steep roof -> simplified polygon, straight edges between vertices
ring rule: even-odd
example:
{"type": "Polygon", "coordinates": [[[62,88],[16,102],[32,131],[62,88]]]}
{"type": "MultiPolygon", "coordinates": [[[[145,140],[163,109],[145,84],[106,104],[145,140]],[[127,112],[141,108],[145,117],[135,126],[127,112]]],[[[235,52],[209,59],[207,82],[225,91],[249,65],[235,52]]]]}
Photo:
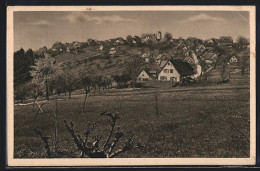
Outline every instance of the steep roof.
{"type": "Polygon", "coordinates": [[[199,57],[203,57],[205,59],[210,59],[215,55],[217,55],[215,53],[211,52],[206,52],[204,53],[199,57]]]}
{"type": "Polygon", "coordinates": [[[160,64],[160,67],[163,68],[168,61],[166,60],[162,60],[160,64]]]}
{"type": "Polygon", "coordinates": [[[194,73],[193,68],[191,66],[188,62],[185,62],[179,59],[171,59],[170,61],[174,66],[177,71],[178,71],[181,76],[186,76],[195,74],[194,73]]]}
{"type": "Polygon", "coordinates": [[[142,71],[145,71],[148,76],[151,77],[153,76],[150,74],[150,69],[148,68],[144,68],[142,69],[141,70],[137,75],[138,77],[140,75],[142,71]]]}

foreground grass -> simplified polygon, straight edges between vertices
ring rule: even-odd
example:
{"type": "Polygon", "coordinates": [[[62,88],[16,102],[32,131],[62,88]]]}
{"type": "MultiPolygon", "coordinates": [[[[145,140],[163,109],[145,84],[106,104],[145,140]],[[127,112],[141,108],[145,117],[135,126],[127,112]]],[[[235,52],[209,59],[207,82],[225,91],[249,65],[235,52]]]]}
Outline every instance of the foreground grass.
{"type": "MultiPolygon", "coordinates": [[[[146,93],[142,94],[134,93],[121,94],[119,93],[115,96],[102,95],[94,96],[90,96],[87,101],[86,112],[82,114],[83,96],[75,96],[71,99],[58,100],[58,107],[59,111],[58,122],[58,152],[55,153],[54,157],[77,157],[78,153],[69,133],[67,132],[63,123],[64,119],[74,121],[76,130],[81,133],[84,132],[88,122],[97,122],[97,129],[94,134],[104,130],[108,131],[111,123],[107,118],[104,118],[99,115],[104,109],[110,112],[119,112],[121,117],[117,124],[124,132],[128,136],[132,130],[145,147],[141,149],[136,149],[123,154],[118,157],[181,157],[249,157],[249,89],[245,88],[241,89],[221,89],[220,85],[218,90],[208,90],[165,92],[155,91],[152,93],[146,93]],[[158,99],[159,115],[156,114],[155,101],[155,94],[158,94],[158,99]]],[[[32,111],[32,105],[25,106],[15,106],[14,126],[15,142],[14,157],[29,158],[39,158],[46,157],[43,143],[33,130],[36,110],[32,111]]],[[[45,112],[39,115],[36,126],[53,137],[49,140],[53,140],[54,124],[54,119],[51,118],[52,112],[55,108],[51,105],[47,105],[43,107],[45,112]]],[[[127,137],[126,135],[119,144],[119,146],[123,144],[127,137]]],[[[54,100],[49,101],[54,104],[54,100]]]]}

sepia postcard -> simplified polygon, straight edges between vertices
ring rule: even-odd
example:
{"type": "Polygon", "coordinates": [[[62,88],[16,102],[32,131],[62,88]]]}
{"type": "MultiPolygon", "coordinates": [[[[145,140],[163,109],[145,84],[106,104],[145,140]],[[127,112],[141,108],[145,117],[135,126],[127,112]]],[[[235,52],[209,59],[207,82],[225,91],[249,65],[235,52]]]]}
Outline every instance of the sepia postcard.
{"type": "Polygon", "coordinates": [[[8,6],[7,11],[7,153],[7,166],[120,166],[187,165],[254,165],[256,160],[256,29],[255,6],[8,6]]]}

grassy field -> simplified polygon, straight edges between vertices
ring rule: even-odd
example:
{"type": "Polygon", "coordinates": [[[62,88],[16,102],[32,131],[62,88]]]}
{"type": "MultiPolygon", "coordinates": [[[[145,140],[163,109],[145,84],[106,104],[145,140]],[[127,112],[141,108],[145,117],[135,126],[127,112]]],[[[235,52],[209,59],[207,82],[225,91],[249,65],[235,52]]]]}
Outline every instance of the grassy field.
{"type": "MultiPolygon", "coordinates": [[[[145,148],[137,149],[121,154],[119,157],[124,157],[128,158],[135,157],[151,158],[156,157],[228,157],[249,157],[249,93],[249,87],[245,81],[240,83],[232,82],[227,84],[191,87],[180,87],[169,89],[152,88],[148,89],[124,90],[112,90],[108,93],[106,90],[93,94],[87,99],[86,112],[82,114],[82,108],[84,95],[74,95],[71,100],[63,96],[59,97],[58,104],[59,115],[58,118],[58,152],[53,155],[53,157],[77,157],[79,154],[73,141],[69,133],[66,129],[63,123],[64,119],[74,121],[76,130],[83,134],[88,122],[97,122],[97,129],[93,134],[98,134],[104,129],[108,131],[110,127],[111,121],[107,118],[99,115],[102,111],[106,110],[110,112],[118,112],[121,117],[117,124],[124,132],[126,136],[124,136],[118,146],[122,146],[130,133],[134,131],[136,136],[143,144],[145,148]],[[159,114],[156,114],[155,99],[156,94],[158,97],[159,114]]],[[[21,158],[41,158],[46,157],[43,143],[39,137],[33,130],[36,110],[32,111],[32,105],[16,105],[14,111],[14,133],[15,137],[14,148],[14,157],[21,158]]],[[[55,108],[53,105],[47,105],[43,107],[45,113],[39,114],[36,125],[40,130],[44,131],[50,136],[52,150],[54,151],[53,146],[54,121],[51,117],[55,108]]],[[[247,80],[249,76],[244,76],[243,80],[247,80]]],[[[50,100],[50,103],[54,104],[55,100],[50,100]]]]}

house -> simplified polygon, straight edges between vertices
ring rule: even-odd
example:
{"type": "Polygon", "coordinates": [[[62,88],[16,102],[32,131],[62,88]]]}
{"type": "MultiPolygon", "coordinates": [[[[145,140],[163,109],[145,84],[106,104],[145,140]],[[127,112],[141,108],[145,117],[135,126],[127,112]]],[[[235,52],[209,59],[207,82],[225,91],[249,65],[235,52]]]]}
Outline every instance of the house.
{"type": "Polygon", "coordinates": [[[146,53],[142,53],[141,56],[141,58],[145,59],[147,56],[147,54],[146,53]]]}
{"type": "Polygon", "coordinates": [[[203,51],[206,49],[204,45],[200,44],[198,45],[197,46],[195,50],[196,52],[203,51]]]}
{"type": "Polygon", "coordinates": [[[124,39],[120,37],[116,39],[115,40],[114,46],[115,45],[123,45],[124,43],[124,39]]]}
{"type": "Polygon", "coordinates": [[[158,77],[157,76],[157,71],[153,70],[150,70],[149,72],[150,76],[152,76],[154,78],[158,77]]]}
{"type": "Polygon", "coordinates": [[[153,40],[151,41],[155,42],[157,37],[156,38],[156,34],[152,34],[148,33],[150,34],[142,34],[141,37],[141,42],[143,43],[147,43],[148,41],[149,40],[153,40]]]}
{"type": "Polygon", "coordinates": [[[144,60],[147,64],[148,62],[149,64],[150,58],[146,56],[144,59],[144,60]]]}
{"type": "Polygon", "coordinates": [[[238,61],[238,60],[236,56],[232,56],[229,61],[230,63],[231,64],[239,62],[238,61]]]}
{"type": "MultiPolygon", "coordinates": [[[[52,51],[60,51],[60,49],[62,49],[62,45],[63,46],[61,42],[55,42],[52,46],[52,51]]],[[[62,51],[62,50],[61,50],[61,51],[62,51]]]]}
{"type": "Polygon", "coordinates": [[[142,82],[147,81],[152,79],[152,77],[149,72],[149,69],[145,68],[146,69],[142,69],[138,75],[137,78],[136,82],[137,81],[138,82],[142,82]]]}
{"type": "Polygon", "coordinates": [[[186,78],[193,75],[194,73],[193,69],[188,62],[185,62],[179,59],[170,59],[172,60],[168,60],[161,69],[161,70],[158,75],[158,80],[167,81],[179,82],[184,78],[186,78]]]}
{"type": "Polygon", "coordinates": [[[41,54],[42,54],[48,51],[47,47],[45,46],[40,48],[39,47],[38,53],[41,54]]]}
{"type": "Polygon", "coordinates": [[[218,43],[218,46],[223,47],[232,47],[233,46],[233,42],[232,38],[225,37],[221,39],[220,39],[218,43]]]}
{"type": "Polygon", "coordinates": [[[66,49],[66,52],[70,52],[70,48],[68,46],[66,49]]]}
{"type": "Polygon", "coordinates": [[[156,64],[160,65],[162,60],[166,58],[166,55],[164,54],[158,54],[160,55],[156,56],[155,61],[156,64]]]}
{"type": "Polygon", "coordinates": [[[200,56],[200,59],[205,60],[209,60],[213,62],[216,62],[218,55],[217,54],[213,52],[208,51],[204,53],[200,56]]]}
{"type": "Polygon", "coordinates": [[[211,39],[206,42],[209,44],[214,44],[214,40],[212,39],[211,39]]]}
{"type": "Polygon", "coordinates": [[[156,35],[156,40],[159,41],[160,41],[162,37],[162,34],[159,30],[158,33],[156,35]]]}
{"type": "Polygon", "coordinates": [[[184,61],[189,63],[190,64],[194,64],[195,62],[193,58],[189,57],[185,57],[184,60],[184,61]]]}
{"type": "Polygon", "coordinates": [[[115,48],[111,48],[109,54],[112,55],[116,53],[116,49],[115,48]]]}
{"type": "Polygon", "coordinates": [[[103,47],[102,43],[99,48],[100,51],[102,51],[104,47],[103,47]]]}

